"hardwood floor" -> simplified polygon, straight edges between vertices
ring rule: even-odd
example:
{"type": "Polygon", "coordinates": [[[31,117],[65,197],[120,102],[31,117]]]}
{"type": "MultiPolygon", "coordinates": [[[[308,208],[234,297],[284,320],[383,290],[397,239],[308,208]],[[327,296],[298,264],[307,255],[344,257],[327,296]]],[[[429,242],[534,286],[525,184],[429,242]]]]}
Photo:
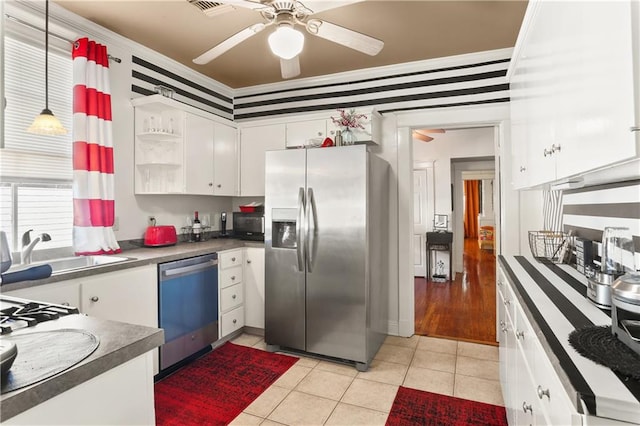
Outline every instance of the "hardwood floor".
{"type": "Polygon", "coordinates": [[[495,284],[496,258],[492,251],[479,249],[477,239],[466,239],[463,260],[464,273],[457,273],[454,282],[437,283],[422,277],[415,277],[415,334],[436,337],[443,337],[466,341],[496,345],[496,288],[495,284]]]}

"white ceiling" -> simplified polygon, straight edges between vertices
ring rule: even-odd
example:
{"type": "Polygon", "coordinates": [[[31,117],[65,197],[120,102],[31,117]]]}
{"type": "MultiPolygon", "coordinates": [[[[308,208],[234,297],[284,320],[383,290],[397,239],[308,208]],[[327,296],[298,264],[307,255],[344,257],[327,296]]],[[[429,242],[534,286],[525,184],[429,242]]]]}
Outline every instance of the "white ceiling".
{"type": "MultiPolygon", "coordinates": [[[[504,1],[385,1],[367,0],[316,13],[312,16],[364,33],[384,41],[385,46],[377,56],[372,57],[306,33],[305,47],[300,56],[301,73],[296,79],[354,70],[510,47],[514,46],[527,4],[526,0],[504,1]]],[[[195,65],[192,60],[221,41],[250,25],[264,21],[259,12],[236,6],[234,11],[215,17],[209,17],[185,0],[51,0],[64,8],[121,35],[137,42],[233,88],[245,87],[282,81],[279,60],[268,50],[267,39],[272,27],[250,38],[206,65],[195,65]]],[[[328,2],[316,1],[309,3],[326,7],[328,2]]]]}

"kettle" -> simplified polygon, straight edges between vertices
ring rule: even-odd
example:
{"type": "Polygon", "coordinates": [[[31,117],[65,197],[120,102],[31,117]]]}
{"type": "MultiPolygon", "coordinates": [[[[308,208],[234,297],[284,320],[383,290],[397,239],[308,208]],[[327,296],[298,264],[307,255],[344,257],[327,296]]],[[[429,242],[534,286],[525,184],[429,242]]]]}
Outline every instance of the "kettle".
{"type": "Polygon", "coordinates": [[[11,253],[5,231],[0,231],[0,273],[4,273],[10,268],[12,264],[11,253]]]}

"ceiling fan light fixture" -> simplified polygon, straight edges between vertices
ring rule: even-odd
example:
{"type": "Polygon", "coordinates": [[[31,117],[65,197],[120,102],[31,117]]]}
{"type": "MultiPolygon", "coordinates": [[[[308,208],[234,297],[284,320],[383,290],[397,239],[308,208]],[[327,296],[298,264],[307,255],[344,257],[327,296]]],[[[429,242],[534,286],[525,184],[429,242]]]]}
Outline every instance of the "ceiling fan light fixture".
{"type": "Polygon", "coordinates": [[[273,53],[280,58],[288,60],[293,58],[300,54],[304,45],[304,35],[288,24],[281,24],[268,38],[269,45],[273,53]]]}

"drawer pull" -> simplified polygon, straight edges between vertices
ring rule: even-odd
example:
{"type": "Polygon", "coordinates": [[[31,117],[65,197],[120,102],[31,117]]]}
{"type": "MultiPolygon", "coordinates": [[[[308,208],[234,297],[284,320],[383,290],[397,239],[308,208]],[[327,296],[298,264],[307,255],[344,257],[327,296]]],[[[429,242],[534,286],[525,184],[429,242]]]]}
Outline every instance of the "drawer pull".
{"type": "Polygon", "coordinates": [[[231,279],[232,281],[236,279],[236,277],[235,276],[231,276],[231,279]]]}
{"type": "Polygon", "coordinates": [[[99,301],[99,297],[95,296],[94,296],[89,299],[93,302],[97,302],[99,301]]]}
{"type": "Polygon", "coordinates": [[[221,184],[217,184],[217,188],[221,188],[222,185],[221,184]]]}
{"type": "Polygon", "coordinates": [[[533,412],[532,405],[530,404],[527,405],[526,401],[523,401],[522,407],[525,414],[528,410],[532,415],[533,412]]]}
{"type": "Polygon", "coordinates": [[[251,260],[249,258],[247,261],[247,264],[251,264],[251,260]]]}
{"type": "Polygon", "coordinates": [[[516,338],[519,339],[521,338],[524,339],[525,335],[524,331],[517,331],[516,334],[516,338]]]}
{"type": "Polygon", "coordinates": [[[497,283],[499,287],[502,287],[503,285],[504,284],[500,281],[497,282],[499,283],[497,283]]]}
{"type": "Polygon", "coordinates": [[[519,169],[520,172],[522,172],[526,171],[526,167],[522,166],[520,166],[519,169]]]}
{"type": "Polygon", "coordinates": [[[505,299],[504,304],[505,306],[509,306],[511,302],[510,301],[509,299],[505,299]]]}
{"type": "Polygon", "coordinates": [[[552,155],[554,153],[553,149],[551,149],[547,150],[546,147],[543,152],[544,153],[544,157],[546,157],[552,155]]]}
{"type": "Polygon", "coordinates": [[[233,262],[237,261],[236,260],[236,257],[232,257],[231,260],[233,262]]]}
{"type": "Polygon", "coordinates": [[[549,389],[544,390],[540,384],[537,388],[537,394],[539,398],[540,399],[542,399],[545,395],[550,401],[550,393],[549,389]]]}
{"type": "Polygon", "coordinates": [[[236,299],[236,295],[234,293],[232,296],[232,299],[236,299]]]}
{"type": "Polygon", "coordinates": [[[237,323],[237,319],[233,319],[232,323],[233,321],[233,324],[235,324],[237,323]]]}
{"type": "Polygon", "coordinates": [[[633,132],[635,132],[640,131],[640,126],[632,126],[631,128],[630,126],[630,131],[633,132]]]}

